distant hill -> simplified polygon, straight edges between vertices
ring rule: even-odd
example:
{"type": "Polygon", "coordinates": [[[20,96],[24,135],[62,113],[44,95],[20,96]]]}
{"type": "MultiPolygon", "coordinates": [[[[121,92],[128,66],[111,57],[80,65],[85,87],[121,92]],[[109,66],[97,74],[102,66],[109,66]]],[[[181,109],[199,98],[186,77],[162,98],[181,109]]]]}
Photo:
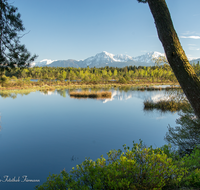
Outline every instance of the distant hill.
{"type": "Polygon", "coordinates": [[[73,60],[74,59],[70,59],[66,60],[61,60],[55,61],[48,65],[46,66],[53,67],[74,67],[78,68],[79,66],[79,61],[73,60]]]}
{"type": "MultiPolygon", "coordinates": [[[[100,53],[99,53],[84,60],[82,60],[78,61],[73,59],[63,60],[51,60],[45,59],[39,62],[35,62],[31,64],[31,67],[37,66],[42,67],[46,66],[51,67],[73,67],[77,68],[79,67],[84,68],[88,66],[91,68],[92,67],[98,67],[96,68],[108,66],[111,67],[115,67],[136,66],[153,66],[156,64],[151,60],[154,58],[158,58],[162,56],[165,56],[165,54],[157,52],[150,52],[143,55],[137,57],[133,57],[126,55],[121,54],[115,55],[104,51],[100,53]]],[[[197,63],[200,59],[194,59],[189,62],[191,63],[197,63]]]]}
{"type": "Polygon", "coordinates": [[[200,58],[196,59],[194,59],[189,62],[191,63],[195,63],[196,65],[199,61],[200,64],[200,58]]]}

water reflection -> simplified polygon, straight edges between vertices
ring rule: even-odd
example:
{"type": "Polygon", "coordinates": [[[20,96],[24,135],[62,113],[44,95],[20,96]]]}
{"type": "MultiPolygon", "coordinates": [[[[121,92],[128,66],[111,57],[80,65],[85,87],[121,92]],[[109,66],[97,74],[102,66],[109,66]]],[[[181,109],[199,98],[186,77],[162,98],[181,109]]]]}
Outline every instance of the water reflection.
{"type": "Polygon", "coordinates": [[[57,91],[40,91],[42,95],[57,95],[57,91]]]}
{"type": "Polygon", "coordinates": [[[190,154],[195,147],[195,146],[200,145],[200,119],[197,118],[194,113],[193,109],[191,107],[188,109],[182,111],[184,112],[180,113],[180,118],[177,119],[176,122],[179,126],[177,126],[174,128],[169,125],[168,130],[168,131],[165,136],[165,140],[169,143],[171,143],[176,146],[179,150],[180,154],[184,155],[186,154],[190,154]]]}
{"type": "MultiPolygon", "coordinates": [[[[63,89],[52,91],[45,90],[41,91],[20,91],[20,94],[16,91],[9,91],[2,93],[3,97],[10,97],[5,99],[0,96],[1,106],[1,110],[3,114],[4,127],[1,133],[3,138],[0,138],[1,161],[0,164],[0,177],[7,174],[12,177],[26,175],[30,178],[35,179],[40,179],[42,184],[45,180],[50,173],[58,173],[65,168],[68,172],[73,167],[82,162],[87,156],[94,160],[102,155],[106,156],[106,152],[112,149],[120,149],[124,143],[131,147],[133,139],[136,143],[140,138],[148,145],[162,146],[165,142],[163,138],[167,130],[167,124],[174,125],[177,114],[166,113],[165,115],[161,114],[154,110],[149,114],[145,114],[143,110],[143,100],[159,96],[165,95],[165,91],[138,91],[127,87],[125,91],[117,88],[107,89],[112,92],[112,97],[110,101],[107,99],[97,101],[93,99],[88,99],[86,101],[71,99],[69,95],[69,90],[63,89]],[[11,97],[17,97],[14,101],[11,97]]],[[[33,189],[36,184],[31,183],[23,184],[0,183],[0,189],[4,189],[9,190],[18,189],[22,190],[33,189]]],[[[94,89],[96,90],[107,90],[105,89],[94,89]]]]}
{"type": "Polygon", "coordinates": [[[0,114],[0,132],[1,130],[1,112],[0,114]]]}
{"type": "MultiPolygon", "coordinates": [[[[159,101],[160,100],[166,99],[166,100],[173,96],[174,97],[179,97],[178,94],[181,94],[180,90],[169,90],[151,91],[143,90],[145,91],[139,91],[133,88],[128,87],[124,87],[122,88],[107,88],[95,89],[97,88],[91,89],[82,89],[82,90],[97,91],[110,91],[113,93],[112,94],[111,98],[103,98],[102,102],[105,103],[110,102],[108,101],[118,100],[120,101],[127,100],[134,97],[137,98],[145,100],[151,100],[155,102],[159,101]]],[[[10,98],[15,99],[19,95],[24,96],[22,95],[27,95],[31,93],[37,91],[35,90],[18,90],[14,91],[2,91],[0,92],[0,96],[4,98],[10,98]]],[[[45,90],[40,90],[40,93],[43,95],[49,95],[47,96],[55,95],[59,95],[65,98],[70,95],[69,94],[70,90],[69,89],[49,90],[43,89],[45,90]]],[[[82,91],[79,88],[77,91],[82,91]]]]}
{"type": "Polygon", "coordinates": [[[0,96],[3,98],[10,98],[14,99],[17,98],[17,94],[13,93],[2,93],[1,91],[0,96]]]}
{"type": "Polygon", "coordinates": [[[0,97],[5,98],[9,98],[16,99],[18,95],[24,96],[22,95],[28,95],[32,92],[34,92],[37,90],[31,90],[27,89],[29,90],[10,90],[0,91],[0,97]]]}
{"type": "Polygon", "coordinates": [[[56,92],[61,96],[65,98],[66,98],[67,92],[69,91],[65,90],[57,90],[56,92]]]}

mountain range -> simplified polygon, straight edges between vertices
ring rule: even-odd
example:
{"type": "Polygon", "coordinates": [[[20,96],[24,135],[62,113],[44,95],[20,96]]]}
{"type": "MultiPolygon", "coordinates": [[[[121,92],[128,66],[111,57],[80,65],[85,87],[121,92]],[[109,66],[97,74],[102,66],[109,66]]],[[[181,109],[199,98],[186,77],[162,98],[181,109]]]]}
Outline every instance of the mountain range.
{"type": "MultiPolygon", "coordinates": [[[[99,53],[94,56],[92,56],[83,60],[76,60],[72,59],[64,60],[53,60],[45,59],[39,62],[34,62],[29,66],[33,67],[35,66],[42,67],[46,66],[51,67],[72,67],[79,68],[79,67],[83,68],[89,66],[90,68],[92,67],[96,67],[96,68],[108,66],[111,67],[115,67],[136,66],[153,66],[156,64],[151,60],[154,58],[158,58],[164,56],[165,56],[165,54],[154,51],[155,52],[150,52],[140,56],[134,57],[132,57],[128,55],[120,54],[114,55],[114,54],[104,51],[100,53],[99,53]]],[[[198,59],[194,59],[190,60],[190,63],[197,63],[200,59],[200,58],[198,59]]]]}

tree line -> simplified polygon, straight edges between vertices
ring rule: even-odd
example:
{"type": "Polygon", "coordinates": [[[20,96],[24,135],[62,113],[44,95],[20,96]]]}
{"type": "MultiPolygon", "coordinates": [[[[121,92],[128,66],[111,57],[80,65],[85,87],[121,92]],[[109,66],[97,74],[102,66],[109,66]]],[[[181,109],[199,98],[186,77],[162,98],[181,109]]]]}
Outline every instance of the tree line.
{"type": "MultiPolygon", "coordinates": [[[[70,81],[79,80],[87,82],[94,82],[107,81],[114,80],[123,83],[130,81],[142,79],[146,79],[150,82],[157,82],[161,81],[166,82],[166,81],[177,82],[176,78],[170,66],[166,64],[160,66],[152,66],[148,67],[142,66],[137,67],[135,66],[129,66],[122,68],[113,67],[91,68],[87,67],[87,68],[60,67],[44,67],[22,68],[14,68],[9,70],[2,73],[2,78],[8,77],[10,78],[15,77],[13,78],[24,79],[28,78],[32,79],[53,80],[68,80],[70,81]]],[[[198,62],[197,64],[193,63],[192,65],[198,76],[200,76],[200,65],[198,62]]]]}

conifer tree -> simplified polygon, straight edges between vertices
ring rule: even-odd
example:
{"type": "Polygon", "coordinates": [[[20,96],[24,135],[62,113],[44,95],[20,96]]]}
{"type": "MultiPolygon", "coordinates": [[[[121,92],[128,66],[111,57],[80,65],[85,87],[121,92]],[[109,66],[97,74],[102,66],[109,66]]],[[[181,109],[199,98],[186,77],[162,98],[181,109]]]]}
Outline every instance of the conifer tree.
{"type": "Polygon", "coordinates": [[[14,67],[22,67],[27,66],[32,62],[34,61],[37,56],[35,55],[31,56],[31,55],[26,48],[25,45],[20,44],[20,39],[24,36],[19,32],[23,32],[25,29],[22,22],[20,13],[17,12],[18,9],[12,5],[9,4],[7,0],[0,0],[0,68],[2,69],[14,67]]]}

